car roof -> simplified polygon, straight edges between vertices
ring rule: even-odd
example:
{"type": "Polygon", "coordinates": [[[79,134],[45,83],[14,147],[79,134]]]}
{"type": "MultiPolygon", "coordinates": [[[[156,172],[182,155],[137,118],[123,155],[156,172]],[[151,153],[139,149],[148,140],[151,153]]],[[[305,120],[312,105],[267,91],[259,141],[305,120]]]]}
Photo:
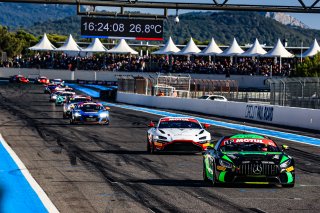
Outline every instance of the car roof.
{"type": "Polygon", "coordinates": [[[92,102],[80,102],[79,105],[95,105],[104,106],[100,103],[92,102]]]}
{"type": "Polygon", "coordinates": [[[239,133],[241,134],[237,134],[229,136],[229,138],[237,138],[242,139],[240,138],[251,139],[259,139],[268,138],[265,136],[256,134],[246,133],[239,133]]]}
{"type": "Polygon", "coordinates": [[[175,121],[185,121],[198,122],[197,120],[193,118],[183,117],[162,117],[164,118],[160,118],[160,122],[175,121]]]}

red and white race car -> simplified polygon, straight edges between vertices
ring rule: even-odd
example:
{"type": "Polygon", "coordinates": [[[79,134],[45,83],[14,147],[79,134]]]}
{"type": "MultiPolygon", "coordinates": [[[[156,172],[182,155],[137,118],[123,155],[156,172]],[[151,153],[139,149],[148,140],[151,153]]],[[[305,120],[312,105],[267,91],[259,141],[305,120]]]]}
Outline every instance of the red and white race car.
{"type": "Polygon", "coordinates": [[[25,77],[22,75],[13,75],[15,76],[11,76],[9,80],[9,82],[14,83],[29,83],[29,79],[25,77]]]}
{"type": "Polygon", "coordinates": [[[150,129],[148,130],[147,137],[147,152],[152,153],[159,151],[172,151],[195,152],[200,152],[205,150],[210,143],[211,139],[211,134],[206,130],[210,125],[206,124],[202,125],[199,121],[193,118],[181,117],[165,117],[160,119],[156,125],[152,121],[149,125],[150,129]]]}
{"type": "Polygon", "coordinates": [[[50,82],[50,81],[47,77],[43,76],[38,77],[36,80],[35,78],[35,83],[42,84],[49,84],[50,82]]]}

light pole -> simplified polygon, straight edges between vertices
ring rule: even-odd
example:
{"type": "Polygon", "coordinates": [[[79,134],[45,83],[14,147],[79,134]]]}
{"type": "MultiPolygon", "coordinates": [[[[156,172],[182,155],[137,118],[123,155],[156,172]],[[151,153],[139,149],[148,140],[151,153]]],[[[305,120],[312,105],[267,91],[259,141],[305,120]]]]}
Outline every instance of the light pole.
{"type": "Polygon", "coordinates": [[[301,40],[301,52],[300,61],[302,64],[302,60],[303,46],[303,40],[301,40]]]}

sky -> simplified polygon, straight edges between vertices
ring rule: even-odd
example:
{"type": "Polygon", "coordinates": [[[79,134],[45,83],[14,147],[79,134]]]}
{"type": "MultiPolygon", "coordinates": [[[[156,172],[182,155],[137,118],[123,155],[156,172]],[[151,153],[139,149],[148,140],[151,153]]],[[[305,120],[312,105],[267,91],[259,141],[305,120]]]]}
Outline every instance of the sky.
{"type": "MultiPolygon", "coordinates": [[[[299,1],[297,0],[229,0],[227,4],[241,4],[260,5],[264,4],[265,5],[270,5],[295,6],[300,5],[299,1]]],[[[312,14],[302,13],[304,14],[296,13],[290,13],[288,14],[296,18],[311,28],[320,30],[320,14],[312,14]]],[[[213,1],[211,0],[139,0],[142,1],[147,1],[152,2],[150,1],[159,2],[181,2],[188,3],[186,2],[195,3],[213,3],[213,1]]],[[[163,10],[155,10],[151,11],[151,9],[147,9],[140,12],[149,12],[149,13],[153,12],[161,14],[163,10]]],[[[303,0],[304,3],[308,6],[312,5],[316,0],[303,0]]],[[[175,14],[175,10],[171,10],[170,9],[169,14],[175,14]]],[[[179,11],[179,13],[187,12],[191,12],[189,11],[179,11]]],[[[215,0],[218,2],[222,2],[225,0],[215,0]]],[[[320,1],[316,6],[320,7],[320,1]]]]}

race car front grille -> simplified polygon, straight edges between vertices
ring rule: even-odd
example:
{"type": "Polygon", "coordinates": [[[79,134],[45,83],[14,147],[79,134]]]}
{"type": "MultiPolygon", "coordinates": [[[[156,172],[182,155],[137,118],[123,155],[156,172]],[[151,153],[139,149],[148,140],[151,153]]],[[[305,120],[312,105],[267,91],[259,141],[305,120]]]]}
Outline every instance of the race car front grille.
{"type": "Polygon", "coordinates": [[[95,116],[96,117],[85,117],[85,121],[92,122],[100,121],[99,120],[99,118],[95,116]]]}
{"type": "Polygon", "coordinates": [[[240,165],[236,171],[236,173],[240,174],[241,175],[274,175],[278,174],[278,169],[276,165],[272,164],[257,164],[247,163],[249,164],[244,164],[240,165]]]}
{"type": "Polygon", "coordinates": [[[201,152],[202,150],[202,148],[193,144],[194,143],[176,142],[171,144],[170,144],[166,146],[165,150],[168,151],[176,151],[193,152],[201,152]]]}

